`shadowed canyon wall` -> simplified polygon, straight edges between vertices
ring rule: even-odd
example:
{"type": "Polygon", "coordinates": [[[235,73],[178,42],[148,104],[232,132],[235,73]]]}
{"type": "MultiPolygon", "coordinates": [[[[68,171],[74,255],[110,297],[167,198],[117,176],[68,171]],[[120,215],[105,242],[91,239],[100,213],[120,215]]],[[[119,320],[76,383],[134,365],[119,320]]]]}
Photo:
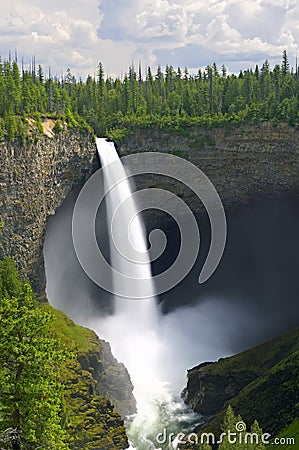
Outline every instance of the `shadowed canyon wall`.
{"type": "Polygon", "coordinates": [[[219,193],[225,207],[235,206],[245,202],[253,195],[257,197],[261,195],[275,196],[278,192],[293,191],[298,191],[299,183],[298,177],[299,135],[299,130],[280,124],[274,126],[266,122],[258,125],[244,125],[236,127],[204,129],[195,127],[173,130],[155,128],[135,130],[118,144],[120,154],[124,155],[140,151],[165,152],[180,156],[188,160],[200,168],[210,179],[219,193]]]}

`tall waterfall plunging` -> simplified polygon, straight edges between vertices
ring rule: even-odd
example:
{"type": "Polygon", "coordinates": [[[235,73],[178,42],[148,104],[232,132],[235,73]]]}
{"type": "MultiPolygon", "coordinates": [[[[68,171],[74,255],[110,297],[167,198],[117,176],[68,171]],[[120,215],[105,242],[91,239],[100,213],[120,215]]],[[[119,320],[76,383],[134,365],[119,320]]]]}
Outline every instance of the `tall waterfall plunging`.
{"type": "MultiPolygon", "coordinates": [[[[76,188],[48,220],[44,250],[47,285],[47,297],[51,305],[63,311],[78,324],[92,328],[99,337],[108,340],[117,359],[126,365],[135,388],[134,393],[137,400],[138,412],[135,416],[126,418],[126,428],[132,448],[139,450],[168,449],[173,447],[157,439],[166,428],[168,435],[189,431],[198,419],[176,398],[185,386],[187,369],[206,361],[212,361],[241,351],[270,337],[269,330],[277,330],[278,309],[269,315],[273,291],[261,290],[265,274],[270,278],[275,273],[269,259],[263,259],[274,235],[264,241],[264,229],[271,229],[276,222],[278,236],[284,224],[277,220],[277,202],[273,203],[270,209],[262,202],[246,213],[247,206],[231,218],[231,242],[233,246],[228,253],[226,268],[212,284],[199,285],[197,275],[200,270],[200,260],[197,265],[196,270],[181,283],[178,290],[172,289],[159,298],[163,307],[157,306],[152,280],[146,241],[141,220],[136,217],[136,210],[124,169],[112,144],[100,138],[97,142],[103,168],[100,172],[105,175],[106,191],[119,176],[122,180],[106,197],[106,209],[99,207],[99,213],[92,223],[94,235],[108,262],[107,235],[107,224],[110,237],[110,261],[117,271],[127,274],[132,299],[119,295],[114,297],[94,283],[84,270],[75,251],[72,230],[73,217],[76,204],[85,186],[79,192],[76,188]],[[250,288],[256,284],[256,271],[251,277],[247,262],[261,259],[265,264],[255,292],[250,288]],[[146,294],[140,289],[133,292],[129,274],[140,282],[135,285],[143,286],[146,294]],[[242,265],[244,248],[250,256],[242,265]],[[263,303],[264,296],[270,295],[269,300],[263,303]],[[113,214],[117,208],[123,215],[113,214]],[[265,317],[270,320],[265,328],[265,317]],[[244,246],[244,236],[249,237],[244,246]],[[123,248],[123,240],[128,248],[123,248]]],[[[100,177],[84,197],[83,217],[89,213],[90,204],[99,206],[104,180],[100,177]]],[[[82,244],[96,273],[104,273],[88,241],[81,236],[82,244]]],[[[177,249],[170,233],[167,245],[172,251],[177,249]]],[[[285,255],[286,241],[282,241],[280,254],[285,255]]],[[[113,270],[106,272],[110,287],[113,270]]],[[[296,226],[290,234],[294,243],[297,230],[296,226]]],[[[282,209],[293,218],[293,205],[291,211],[282,209]]],[[[126,285],[116,291],[126,293],[126,285]]],[[[83,229],[87,221],[78,223],[83,229]]],[[[151,222],[160,226],[159,220],[151,222]]],[[[201,235],[205,236],[205,226],[201,235]]]]}
{"type": "MultiPolygon", "coordinates": [[[[165,421],[165,426],[169,427],[174,420],[186,421],[186,407],[180,402],[174,402],[168,385],[163,379],[163,358],[166,352],[159,335],[159,312],[152,279],[150,261],[142,221],[133,198],[129,181],[113,143],[98,137],[97,142],[98,152],[102,165],[106,198],[107,220],[111,263],[112,269],[128,275],[128,283],[134,283],[134,278],[142,278],[144,285],[144,291],[136,292],[136,299],[114,295],[115,310],[114,315],[107,318],[102,322],[100,328],[95,322],[93,326],[100,335],[110,341],[115,356],[128,368],[134,388],[134,393],[137,404],[137,414],[128,423],[127,428],[132,447],[140,450],[144,448],[148,450],[156,448],[155,437],[161,428],[161,420],[165,421]],[[124,236],[124,232],[128,233],[127,240],[128,244],[125,248],[125,253],[121,252],[117,245],[124,236]],[[124,205],[122,212],[124,220],[113,225],[116,210],[124,205]],[[129,222],[129,229],[124,231],[124,226],[129,222]],[[163,420],[161,414],[162,408],[164,416],[163,420]],[[136,251],[139,257],[136,261],[136,251]],[[150,296],[144,294],[151,292],[150,296]]],[[[194,415],[190,414],[187,420],[194,420],[194,415]]],[[[124,293],[127,288],[123,287],[124,293]]]]}
{"type": "MultiPolygon", "coordinates": [[[[114,295],[114,315],[101,326],[105,330],[100,330],[110,342],[115,354],[128,368],[135,389],[134,392],[139,412],[147,410],[158,390],[160,395],[166,392],[157,375],[159,366],[160,346],[157,330],[159,316],[152,278],[150,262],[142,222],[133,199],[130,184],[113,143],[98,137],[97,144],[100,159],[102,164],[106,197],[107,220],[111,263],[112,269],[128,275],[127,283],[134,283],[134,278],[142,278],[145,286],[144,292],[152,292],[152,296],[143,299],[143,292],[136,293],[137,298],[133,299],[114,295]],[[117,248],[117,244],[124,234],[124,223],[130,223],[129,229],[125,230],[128,234],[128,244],[125,248],[125,255],[117,248]],[[112,223],[115,212],[125,202],[122,214],[127,215],[128,219],[116,224],[112,231],[112,223]],[[139,254],[141,261],[136,261],[136,250],[139,254]]],[[[124,292],[127,286],[123,286],[124,292]]]]}

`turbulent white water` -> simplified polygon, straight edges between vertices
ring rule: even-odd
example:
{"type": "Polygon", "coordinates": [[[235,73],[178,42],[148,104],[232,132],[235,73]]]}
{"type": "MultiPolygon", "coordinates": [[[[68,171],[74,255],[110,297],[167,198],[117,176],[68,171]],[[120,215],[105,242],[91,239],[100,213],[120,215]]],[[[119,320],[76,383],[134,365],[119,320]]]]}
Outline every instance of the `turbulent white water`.
{"type": "MultiPolygon", "coordinates": [[[[93,327],[97,330],[101,337],[108,339],[111,344],[113,352],[118,359],[123,362],[129,371],[134,388],[134,393],[137,403],[137,414],[129,420],[127,427],[132,449],[157,449],[156,435],[165,427],[168,431],[177,429],[179,423],[186,425],[187,422],[194,421],[194,417],[180,401],[174,401],[168,384],[163,378],[163,359],[167,349],[163,347],[162,340],[159,335],[159,313],[151,273],[151,269],[142,222],[133,199],[129,180],[112,142],[108,142],[104,139],[97,138],[97,146],[102,165],[104,177],[105,192],[109,192],[106,198],[107,217],[110,248],[111,264],[113,269],[128,275],[127,283],[134,283],[134,279],[142,278],[144,286],[144,292],[153,292],[151,297],[143,298],[142,289],[138,294],[136,299],[114,296],[115,308],[114,315],[105,319],[100,325],[93,323],[93,327]],[[124,219],[112,226],[116,211],[125,203],[122,213],[124,219]],[[124,245],[124,228],[129,222],[127,245],[124,245]],[[125,251],[120,251],[117,245],[120,241],[125,251]]],[[[167,443],[162,448],[169,448],[167,443]]],[[[124,293],[127,288],[123,285],[124,293]]]]}

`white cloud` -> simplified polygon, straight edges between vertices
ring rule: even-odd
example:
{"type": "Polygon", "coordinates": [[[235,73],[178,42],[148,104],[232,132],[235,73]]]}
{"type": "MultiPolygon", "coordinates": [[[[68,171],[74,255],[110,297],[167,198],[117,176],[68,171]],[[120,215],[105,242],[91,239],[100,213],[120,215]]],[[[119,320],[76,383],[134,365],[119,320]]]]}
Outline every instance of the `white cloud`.
{"type": "Polygon", "coordinates": [[[279,61],[284,48],[288,48],[291,53],[297,48],[298,40],[298,27],[294,17],[299,18],[295,0],[231,0],[200,0],[196,1],[184,0],[125,1],[120,3],[119,8],[115,9],[109,0],[102,0],[100,7],[103,15],[99,35],[117,41],[124,39],[135,44],[139,51],[142,49],[163,65],[176,62],[180,56],[181,60],[180,66],[189,65],[193,67],[211,63],[215,56],[218,63],[228,63],[233,60],[251,63],[260,62],[267,58],[279,61]],[[114,19],[111,25],[111,13],[114,9],[114,19]]]}
{"type": "Polygon", "coordinates": [[[214,0],[85,0],[53,0],[49,2],[41,2],[37,0],[12,0],[1,6],[0,29],[0,54],[7,57],[8,49],[18,49],[28,62],[34,53],[38,61],[46,65],[51,64],[54,72],[60,73],[68,67],[76,74],[85,76],[89,73],[93,74],[100,59],[110,74],[118,74],[125,71],[132,60],[140,61],[144,64],[169,64],[192,67],[200,67],[214,61],[220,64],[224,63],[232,69],[230,64],[243,68],[252,63],[260,62],[267,58],[275,62],[279,62],[283,48],[288,48],[290,56],[296,53],[299,40],[299,6],[295,0],[214,0]]]}
{"type": "Polygon", "coordinates": [[[271,3],[260,0],[250,1],[252,0],[244,0],[240,2],[231,3],[227,9],[228,17],[228,24],[235,27],[242,35],[246,39],[254,39],[255,37],[259,37],[265,41],[274,43],[278,41],[279,34],[285,22],[285,18],[287,10],[285,7],[278,6],[271,3]]]}
{"type": "Polygon", "coordinates": [[[141,32],[144,39],[156,39],[160,37],[167,38],[174,42],[181,44],[184,42],[189,28],[192,24],[192,20],[185,8],[177,4],[171,4],[166,0],[156,0],[145,5],[142,13],[137,15],[137,22],[141,27],[141,32]]]}
{"type": "Polygon", "coordinates": [[[97,68],[97,55],[99,40],[96,33],[96,28],[100,19],[96,0],[88,0],[82,8],[82,2],[64,0],[60,3],[56,0],[43,5],[36,1],[29,1],[21,2],[12,0],[10,4],[4,7],[0,20],[0,53],[6,58],[9,49],[13,51],[17,48],[19,55],[23,56],[25,61],[29,62],[34,54],[37,60],[46,66],[51,65],[52,72],[59,74],[69,66],[76,74],[85,76],[97,68]],[[88,4],[93,6],[91,14],[88,8],[88,4]],[[69,10],[64,9],[68,4],[69,10]],[[85,14],[84,7],[86,7],[87,14],[85,14]]]}
{"type": "Polygon", "coordinates": [[[215,43],[220,44],[223,48],[223,42],[232,43],[238,42],[239,44],[242,40],[242,36],[240,32],[236,29],[229,26],[227,22],[228,18],[228,15],[219,15],[211,21],[207,27],[205,37],[206,35],[206,41],[210,43],[215,43]]]}

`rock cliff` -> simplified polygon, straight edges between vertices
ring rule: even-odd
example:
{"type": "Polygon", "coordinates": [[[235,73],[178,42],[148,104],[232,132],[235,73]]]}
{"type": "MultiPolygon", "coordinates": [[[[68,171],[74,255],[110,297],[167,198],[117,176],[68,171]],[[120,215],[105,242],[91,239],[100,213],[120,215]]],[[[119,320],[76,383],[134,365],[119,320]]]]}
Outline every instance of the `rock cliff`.
{"type": "MultiPolygon", "coordinates": [[[[1,240],[0,257],[11,255],[24,276],[28,276],[37,295],[43,295],[45,286],[45,273],[42,253],[47,217],[55,212],[70,191],[83,185],[87,178],[99,167],[93,136],[85,132],[80,134],[68,131],[51,137],[44,136],[37,142],[28,143],[23,147],[16,144],[0,143],[1,176],[0,183],[1,188],[0,199],[1,240]]],[[[248,200],[251,195],[271,196],[284,191],[298,191],[298,178],[299,130],[280,124],[274,126],[268,123],[257,125],[243,125],[238,127],[205,129],[194,127],[178,130],[164,130],[157,127],[148,129],[135,128],[132,133],[117,144],[120,155],[149,151],[170,153],[183,157],[196,165],[210,178],[220,195],[225,207],[235,206],[248,200]]],[[[194,199],[190,193],[170,180],[162,180],[150,176],[137,178],[137,185],[154,183],[156,187],[172,188],[192,203],[194,199]]],[[[194,208],[201,208],[200,204],[196,203],[194,208]]]]}
{"type": "Polygon", "coordinates": [[[128,415],[136,412],[136,402],[132,394],[133,388],[128,372],[124,364],[118,362],[112,354],[110,344],[95,337],[96,349],[85,354],[81,354],[78,358],[81,368],[92,373],[94,382],[94,386],[93,393],[107,397],[115,407],[116,411],[124,418],[128,415]]]}
{"type": "MultiPolygon", "coordinates": [[[[88,178],[99,166],[93,136],[86,132],[79,134],[75,132],[66,131],[57,135],[44,136],[35,142],[28,141],[25,145],[21,146],[16,143],[0,143],[1,178],[0,207],[0,259],[8,254],[12,257],[23,277],[29,278],[35,292],[41,300],[45,299],[45,275],[43,255],[43,248],[47,219],[57,209],[72,190],[83,185],[88,178]]],[[[133,388],[127,370],[113,357],[109,344],[97,338],[94,333],[77,326],[65,316],[56,311],[55,332],[77,354],[76,361],[66,362],[66,366],[61,368],[68,391],[69,423],[69,430],[72,437],[71,448],[98,449],[122,449],[128,446],[123,421],[119,413],[123,416],[135,412],[135,402],[132,392],[133,388]]],[[[45,303],[44,307],[51,307],[45,303]]]]}
{"type": "Polygon", "coordinates": [[[299,328],[259,346],[231,357],[221,359],[217,362],[201,364],[189,370],[187,386],[182,393],[183,399],[193,410],[206,417],[204,424],[199,429],[208,429],[218,434],[226,407],[231,404],[236,412],[241,415],[245,422],[249,425],[256,419],[265,431],[274,435],[282,430],[296,418],[298,413],[297,409],[299,397],[298,383],[299,371],[298,366],[299,348],[298,344],[299,328]]]}
{"type": "MultiPolygon", "coordinates": [[[[251,196],[272,196],[289,190],[298,191],[299,182],[298,178],[299,130],[283,124],[273,125],[266,122],[256,125],[246,125],[205,129],[197,127],[188,127],[184,129],[170,130],[158,128],[140,129],[134,129],[131,134],[117,143],[120,154],[124,155],[139,152],[164,152],[183,157],[199,167],[211,180],[218,192],[226,208],[235,206],[241,203],[245,203],[251,196]]],[[[175,184],[170,180],[158,180],[154,177],[148,176],[145,183],[163,188],[175,184]]],[[[194,202],[194,198],[180,186],[176,185],[175,190],[198,209],[198,204],[194,202]]],[[[144,178],[137,182],[141,187],[144,183],[144,178]]]]}
{"type": "Polygon", "coordinates": [[[52,138],[44,136],[36,142],[28,142],[23,146],[13,143],[0,143],[1,178],[0,211],[1,228],[0,233],[1,240],[0,257],[11,255],[22,275],[29,278],[34,290],[39,296],[44,294],[45,288],[45,274],[43,258],[43,246],[47,217],[55,212],[70,191],[77,186],[81,186],[98,166],[94,141],[91,135],[87,133],[81,134],[70,132],[58,134],[52,138]]]}

